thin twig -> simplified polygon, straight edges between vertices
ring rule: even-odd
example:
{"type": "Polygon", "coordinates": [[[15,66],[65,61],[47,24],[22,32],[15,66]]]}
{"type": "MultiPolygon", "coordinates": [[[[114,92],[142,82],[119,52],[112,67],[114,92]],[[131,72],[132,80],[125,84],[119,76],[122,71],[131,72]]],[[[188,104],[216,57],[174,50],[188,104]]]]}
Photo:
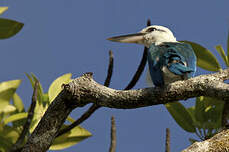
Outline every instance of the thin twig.
{"type": "MultiPolygon", "coordinates": [[[[135,86],[139,79],[145,67],[147,60],[147,56],[148,48],[146,47],[144,47],[144,50],[141,61],[135,74],[132,79],[124,90],[129,90],[133,88],[135,86]]],[[[148,18],[147,22],[147,26],[150,26],[151,24],[150,20],[148,18]]]]}
{"type": "Polygon", "coordinates": [[[110,84],[111,79],[113,72],[113,65],[114,65],[113,61],[114,63],[113,58],[113,54],[111,50],[109,52],[109,65],[107,73],[107,75],[106,79],[104,83],[105,84],[103,85],[108,87],[110,84]]]}
{"type": "Polygon", "coordinates": [[[11,149],[10,152],[14,152],[21,151],[18,149],[21,149],[23,143],[26,136],[29,132],[29,128],[33,118],[34,114],[34,110],[36,106],[37,96],[37,90],[39,83],[38,81],[35,81],[34,89],[32,97],[32,100],[30,108],[28,112],[28,115],[25,123],[23,127],[23,129],[19,137],[16,142],[11,149]]]}
{"type": "Polygon", "coordinates": [[[147,21],[147,26],[151,26],[151,22],[149,18],[147,21]]]}
{"type": "Polygon", "coordinates": [[[116,139],[116,129],[115,120],[114,116],[112,116],[111,121],[111,141],[110,145],[109,152],[115,152],[116,150],[116,142],[117,144],[116,139]]]}
{"type": "Polygon", "coordinates": [[[165,147],[166,145],[165,152],[170,152],[170,129],[168,128],[166,128],[166,140],[165,147]]]}
{"type": "Polygon", "coordinates": [[[129,90],[133,88],[136,84],[140,77],[145,67],[147,59],[147,54],[148,50],[145,46],[142,58],[137,70],[135,74],[130,82],[124,90],[129,90]]]}
{"type": "MultiPolygon", "coordinates": [[[[58,135],[56,137],[60,136],[67,132],[68,132],[72,129],[80,124],[89,118],[96,110],[100,108],[100,106],[95,104],[93,104],[83,115],[70,125],[59,131],[58,135]]],[[[104,86],[109,87],[111,79],[113,72],[113,67],[114,63],[113,54],[111,50],[109,52],[109,64],[108,68],[107,75],[106,79],[104,83],[104,86]]]]}
{"type": "Polygon", "coordinates": [[[80,124],[87,119],[99,108],[101,107],[95,104],[93,104],[82,116],[70,125],[66,127],[63,129],[61,129],[56,137],[60,136],[67,132],[68,132],[72,129],[80,124]]]}

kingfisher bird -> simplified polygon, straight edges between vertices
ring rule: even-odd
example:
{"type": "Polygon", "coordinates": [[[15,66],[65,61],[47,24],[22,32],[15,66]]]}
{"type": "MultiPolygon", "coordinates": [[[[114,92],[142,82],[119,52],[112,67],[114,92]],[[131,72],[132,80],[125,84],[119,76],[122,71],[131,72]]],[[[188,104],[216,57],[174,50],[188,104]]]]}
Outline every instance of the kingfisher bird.
{"type": "Polygon", "coordinates": [[[162,87],[179,80],[184,80],[194,76],[196,69],[196,57],[191,45],[186,43],[178,42],[171,31],[167,27],[156,25],[152,25],[142,29],[139,33],[117,36],[106,39],[111,41],[125,43],[133,43],[142,44],[148,48],[148,52],[147,57],[149,70],[151,79],[154,85],[158,87],[162,87]]]}

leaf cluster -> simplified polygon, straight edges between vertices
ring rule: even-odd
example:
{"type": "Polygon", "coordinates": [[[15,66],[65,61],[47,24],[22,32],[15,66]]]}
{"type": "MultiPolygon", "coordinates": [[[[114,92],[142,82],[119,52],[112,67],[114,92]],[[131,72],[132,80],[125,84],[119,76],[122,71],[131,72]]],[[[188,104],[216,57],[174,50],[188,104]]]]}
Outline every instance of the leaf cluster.
{"type": "MultiPolygon", "coordinates": [[[[13,81],[8,81],[0,83],[0,139],[1,137],[0,143],[1,151],[6,151],[15,143],[21,132],[25,121],[28,115],[28,114],[25,110],[23,103],[21,99],[16,92],[16,90],[19,86],[22,80],[11,80],[13,81]],[[12,99],[12,105],[10,102],[12,99]]],[[[51,84],[47,93],[44,92],[42,87],[40,83],[38,87],[37,101],[31,126],[30,127],[28,135],[33,131],[39,122],[48,107],[51,103],[54,98],[58,95],[61,90],[61,85],[64,83],[70,83],[72,75],[69,73],[59,77],[51,84]]],[[[76,144],[81,141],[91,136],[91,133],[79,126],[66,133],[56,138],[54,142],[50,148],[50,150],[58,150],[66,148],[76,144]]],[[[36,80],[38,81],[37,77],[33,74],[26,74],[33,88],[36,80]]],[[[73,123],[75,120],[69,116],[67,119],[69,122],[73,123]]],[[[66,123],[62,128],[67,127],[66,123]]]]}

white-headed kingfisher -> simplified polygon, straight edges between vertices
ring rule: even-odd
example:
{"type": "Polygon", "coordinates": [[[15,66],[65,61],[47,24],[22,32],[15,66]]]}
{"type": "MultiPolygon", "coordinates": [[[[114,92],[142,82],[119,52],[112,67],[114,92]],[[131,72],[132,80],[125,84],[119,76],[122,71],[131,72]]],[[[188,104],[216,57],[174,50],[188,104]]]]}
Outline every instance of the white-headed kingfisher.
{"type": "Polygon", "coordinates": [[[171,31],[167,28],[162,26],[155,25],[149,26],[141,30],[139,33],[119,36],[108,38],[108,40],[116,42],[129,43],[134,43],[141,44],[145,45],[148,49],[148,62],[150,75],[154,85],[160,87],[167,85],[175,81],[187,79],[193,76],[196,70],[196,57],[194,52],[192,48],[189,44],[178,42],[171,31]]]}

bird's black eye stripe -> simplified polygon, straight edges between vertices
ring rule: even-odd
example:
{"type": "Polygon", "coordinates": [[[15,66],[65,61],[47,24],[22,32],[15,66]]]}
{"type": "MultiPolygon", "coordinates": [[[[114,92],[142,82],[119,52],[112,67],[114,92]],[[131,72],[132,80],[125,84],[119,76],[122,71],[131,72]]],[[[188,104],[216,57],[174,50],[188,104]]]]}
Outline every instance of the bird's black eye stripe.
{"type": "Polygon", "coordinates": [[[154,27],[147,29],[146,32],[158,31],[165,32],[164,30],[155,28],[156,27],[154,27]]]}
{"type": "Polygon", "coordinates": [[[157,29],[153,27],[148,29],[147,28],[146,32],[150,32],[158,30],[157,29]]]}

